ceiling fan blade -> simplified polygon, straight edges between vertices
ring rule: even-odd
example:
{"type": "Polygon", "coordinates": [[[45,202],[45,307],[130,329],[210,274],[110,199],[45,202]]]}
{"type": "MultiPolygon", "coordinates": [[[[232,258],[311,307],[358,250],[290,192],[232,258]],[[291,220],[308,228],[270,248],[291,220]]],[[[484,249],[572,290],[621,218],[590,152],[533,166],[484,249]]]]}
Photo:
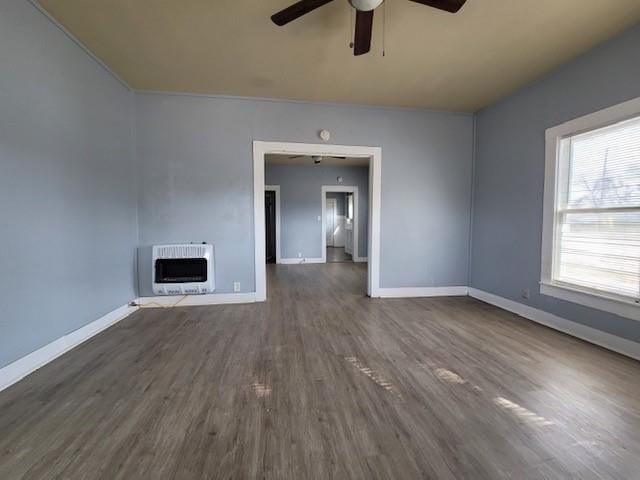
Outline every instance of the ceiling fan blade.
{"type": "Polygon", "coordinates": [[[273,15],[271,19],[277,26],[283,26],[292,21],[334,0],[302,0],[273,15]]]}
{"type": "Polygon", "coordinates": [[[410,0],[412,1],[424,5],[452,13],[456,13],[463,7],[467,0],[410,0]]]}
{"type": "Polygon", "coordinates": [[[288,158],[292,160],[294,159],[301,158],[304,156],[302,155],[297,155],[293,156],[289,156],[288,158]]]}
{"type": "Polygon", "coordinates": [[[328,158],[338,159],[343,160],[347,158],[348,157],[340,156],[331,156],[328,158]]]}
{"type": "Polygon", "coordinates": [[[357,56],[364,54],[370,51],[373,25],[374,10],[366,11],[362,11],[358,10],[356,16],[354,47],[354,55],[357,56]]]}

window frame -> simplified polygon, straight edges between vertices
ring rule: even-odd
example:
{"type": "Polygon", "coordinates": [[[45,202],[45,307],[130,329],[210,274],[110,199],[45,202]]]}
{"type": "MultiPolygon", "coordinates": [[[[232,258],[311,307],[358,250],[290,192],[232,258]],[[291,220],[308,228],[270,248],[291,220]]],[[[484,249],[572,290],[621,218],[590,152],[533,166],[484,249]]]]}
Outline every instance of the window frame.
{"type": "Polygon", "coordinates": [[[592,131],[640,116],[640,97],[632,100],[589,114],[547,129],[545,133],[546,148],[542,236],[540,293],[542,294],[611,313],[627,318],[640,321],[640,300],[554,280],[554,272],[556,250],[558,215],[558,185],[562,139],[592,131]]]}

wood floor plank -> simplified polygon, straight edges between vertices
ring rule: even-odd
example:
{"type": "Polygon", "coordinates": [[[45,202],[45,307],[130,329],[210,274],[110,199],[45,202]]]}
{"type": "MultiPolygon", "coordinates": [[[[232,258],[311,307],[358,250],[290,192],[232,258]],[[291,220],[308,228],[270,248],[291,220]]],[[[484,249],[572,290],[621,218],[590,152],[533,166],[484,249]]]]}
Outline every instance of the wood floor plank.
{"type": "Polygon", "coordinates": [[[0,478],[5,479],[196,479],[207,478],[328,479],[470,479],[535,478],[625,479],[638,478],[640,459],[640,363],[541,326],[471,298],[375,299],[366,298],[366,264],[268,265],[268,302],[261,304],[141,310],[0,394],[0,478]]]}

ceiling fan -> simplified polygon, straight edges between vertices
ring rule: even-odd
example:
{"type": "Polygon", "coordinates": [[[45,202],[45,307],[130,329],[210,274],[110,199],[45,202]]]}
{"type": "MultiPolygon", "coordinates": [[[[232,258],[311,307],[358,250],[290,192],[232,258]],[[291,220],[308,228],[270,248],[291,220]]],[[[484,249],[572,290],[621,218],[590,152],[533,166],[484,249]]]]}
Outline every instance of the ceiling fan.
{"type": "MultiPolygon", "coordinates": [[[[373,24],[374,10],[382,4],[385,0],[348,0],[352,7],[357,11],[356,15],[355,36],[353,44],[354,55],[358,56],[366,53],[370,51],[373,24]]],[[[296,19],[324,5],[329,3],[334,0],[302,0],[273,15],[271,18],[274,23],[279,26],[283,26],[296,19]]],[[[466,2],[466,0],[411,0],[411,1],[452,13],[459,11],[466,2]]]]}
{"type": "MultiPolygon", "coordinates": [[[[316,165],[321,163],[324,159],[325,158],[329,158],[345,160],[347,157],[335,156],[312,156],[313,161],[316,165]]],[[[296,155],[294,156],[289,156],[288,158],[292,160],[294,159],[306,157],[303,155],[296,155]]]]}

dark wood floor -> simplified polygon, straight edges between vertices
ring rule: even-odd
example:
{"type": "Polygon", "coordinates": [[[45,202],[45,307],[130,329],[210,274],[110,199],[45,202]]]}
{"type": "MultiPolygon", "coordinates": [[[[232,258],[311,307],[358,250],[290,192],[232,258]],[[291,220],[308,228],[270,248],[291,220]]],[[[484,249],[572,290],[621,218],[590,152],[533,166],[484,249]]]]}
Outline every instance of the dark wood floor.
{"type": "Polygon", "coordinates": [[[352,255],[347,253],[346,252],[344,247],[326,247],[326,251],[327,253],[326,257],[328,263],[336,263],[353,262],[352,255]]]}
{"type": "Polygon", "coordinates": [[[372,300],[365,297],[365,265],[359,264],[268,266],[269,301],[264,304],[141,310],[0,394],[0,479],[154,479],[229,478],[316,479],[623,479],[640,478],[640,363],[560,334],[470,298],[372,300]]]}

